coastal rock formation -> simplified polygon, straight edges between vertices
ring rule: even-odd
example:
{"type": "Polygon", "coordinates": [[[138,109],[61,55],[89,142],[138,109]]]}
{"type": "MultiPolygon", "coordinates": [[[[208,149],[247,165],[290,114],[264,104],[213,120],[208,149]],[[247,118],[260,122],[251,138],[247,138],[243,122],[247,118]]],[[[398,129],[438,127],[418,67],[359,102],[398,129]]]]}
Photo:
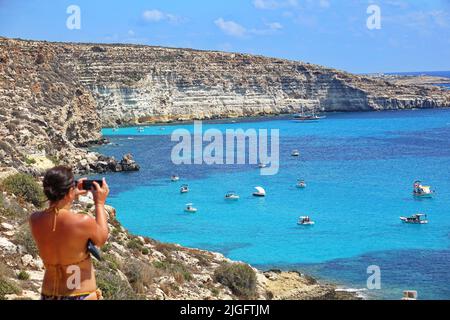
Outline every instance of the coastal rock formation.
{"type": "Polygon", "coordinates": [[[0,38],[0,166],[11,167],[38,175],[47,167],[62,162],[75,167],[78,172],[136,170],[136,166],[125,161],[118,166],[100,159],[98,154],[86,152],[85,147],[102,141],[100,127],[187,120],[294,113],[302,106],[307,110],[314,108],[326,111],[359,111],[392,109],[450,107],[450,92],[436,87],[398,84],[382,79],[354,75],[344,72],[307,63],[243,54],[131,45],[110,45],[55,43],[0,38]]]}

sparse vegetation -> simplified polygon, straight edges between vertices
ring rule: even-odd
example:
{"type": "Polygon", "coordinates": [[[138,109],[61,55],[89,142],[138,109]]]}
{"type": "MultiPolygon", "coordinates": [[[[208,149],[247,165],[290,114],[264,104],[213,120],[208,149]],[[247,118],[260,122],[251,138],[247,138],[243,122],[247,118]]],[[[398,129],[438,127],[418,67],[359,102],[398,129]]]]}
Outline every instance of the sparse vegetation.
{"type": "Polygon", "coordinates": [[[25,159],[25,163],[28,165],[32,165],[36,163],[36,160],[32,158],[26,157],[25,159]]]}
{"type": "Polygon", "coordinates": [[[97,269],[96,276],[97,285],[102,292],[104,299],[109,300],[137,300],[138,296],[133,290],[128,282],[124,280],[118,275],[110,270],[106,268],[97,269]]]}
{"type": "Polygon", "coordinates": [[[249,265],[241,263],[226,263],[216,269],[214,276],[215,280],[230,288],[232,292],[236,295],[245,299],[250,299],[255,297],[256,293],[256,276],[255,272],[249,265]]]}
{"type": "Polygon", "coordinates": [[[29,202],[38,207],[41,207],[45,200],[45,196],[41,187],[35,180],[32,176],[21,173],[17,173],[19,174],[12,175],[6,178],[3,182],[3,186],[7,192],[12,193],[19,197],[23,198],[25,201],[29,202]]]}
{"type": "Polygon", "coordinates": [[[127,242],[127,248],[132,249],[130,250],[135,250],[142,251],[143,247],[143,243],[136,237],[131,239],[127,242]]]}
{"type": "Polygon", "coordinates": [[[19,294],[21,291],[19,287],[11,281],[8,280],[3,278],[0,278],[0,300],[4,300],[7,298],[4,296],[11,294],[19,294]]]}
{"type": "Polygon", "coordinates": [[[27,212],[26,212],[22,206],[18,204],[15,200],[9,200],[7,203],[4,198],[4,196],[0,191],[0,216],[2,216],[8,219],[19,219],[20,222],[23,222],[28,216],[27,212]]]}
{"type": "Polygon", "coordinates": [[[22,270],[17,274],[17,278],[20,280],[25,281],[30,279],[30,277],[29,273],[23,270],[22,270]]]}
{"type": "Polygon", "coordinates": [[[153,263],[154,267],[163,270],[163,271],[173,275],[177,281],[178,282],[191,281],[192,279],[192,275],[190,270],[182,263],[178,261],[167,258],[165,261],[158,261],[153,263]]]}
{"type": "Polygon", "coordinates": [[[2,262],[0,260],[0,300],[4,300],[7,298],[4,296],[11,294],[19,294],[21,290],[20,289],[16,284],[9,280],[7,279],[10,277],[14,274],[12,270],[6,265],[2,262]]]}
{"type": "Polygon", "coordinates": [[[48,155],[47,158],[56,166],[60,165],[60,161],[58,157],[55,155],[48,155]]]}
{"type": "Polygon", "coordinates": [[[159,276],[160,272],[155,268],[150,265],[144,263],[137,260],[133,260],[125,265],[125,274],[127,277],[129,282],[135,291],[139,294],[145,293],[145,288],[152,284],[155,277],[159,276]]]}
{"type": "Polygon", "coordinates": [[[24,247],[28,253],[34,257],[34,258],[38,256],[39,252],[34,240],[29,226],[28,223],[24,223],[26,224],[23,224],[15,235],[15,242],[20,245],[24,247]]]}

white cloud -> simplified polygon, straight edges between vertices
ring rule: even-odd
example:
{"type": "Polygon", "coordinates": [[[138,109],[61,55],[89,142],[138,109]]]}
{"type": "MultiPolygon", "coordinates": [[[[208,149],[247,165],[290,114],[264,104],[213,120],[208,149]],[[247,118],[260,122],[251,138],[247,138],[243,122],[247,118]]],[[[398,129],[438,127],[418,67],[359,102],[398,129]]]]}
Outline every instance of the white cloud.
{"type": "Polygon", "coordinates": [[[161,11],[154,9],[152,10],[148,10],[144,11],[142,15],[144,19],[145,20],[151,22],[156,22],[160,21],[164,19],[164,15],[161,11]]]}
{"type": "Polygon", "coordinates": [[[258,9],[267,10],[271,10],[281,8],[294,7],[298,6],[298,1],[296,0],[283,0],[285,1],[277,0],[253,0],[253,5],[258,9]]]}
{"type": "Polygon", "coordinates": [[[225,34],[236,37],[241,37],[253,35],[270,35],[275,33],[283,28],[283,26],[281,23],[277,22],[266,23],[266,28],[254,28],[250,29],[245,27],[234,21],[227,21],[222,18],[215,20],[214,22],[225,34]]]}
{"type": "Polygon", "coordinates": [[[329,0],[320,0],[319,2],[319,6],[322,8],[329,8],[330,6],[331,5],[329,0]]]}
{"type": "Polygon", "coordinates": [[[142,17],[145,21],[150,22],[155,22],[168,21],[172,23],[178,23],[183,21],[184,20],[180,17],[170,13],[166,13],[156,9],[151,9],[153,10],[147,10],[142,13],[142,17]]]}
{"type": "Polygon", "coordinates": [[[446,29],[450,27],[450,14],[443,10],[433,10],[431,11],[414,11],[401,15],[388,16],[384,17],[385,21],[390,24],[394,24],[415,29],[421,33],[425,33],[429,32],[435,28],[446,29]]]}
{"type": "Polygon", "coordinates": [[[278,22],[271,22],[273,23],[268,23],[267,26],[268,26],[270,30],[279,30],[283,28],[282,24],[278,22]]]}
{"type": "Polygon", "coordinates": [[[231,21],[226,21],[222,18],[217,19],[213,22],[226,34],[232,36],[239,37],[243,37],[247,32],[246,28],[235,22],[230,20],[231,21]]]}

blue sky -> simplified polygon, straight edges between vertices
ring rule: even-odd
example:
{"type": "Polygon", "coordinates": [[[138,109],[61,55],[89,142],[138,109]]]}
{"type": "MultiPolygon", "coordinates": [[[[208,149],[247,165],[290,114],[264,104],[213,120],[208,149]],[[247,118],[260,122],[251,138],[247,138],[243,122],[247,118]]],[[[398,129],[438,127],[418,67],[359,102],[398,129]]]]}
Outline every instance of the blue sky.
{"type": "Polygon", "coordinates": [[[450,0],[229,0],[225,1],[185,0],[130,0],[126,1],[104,0],[9,0],[0,0],[0,36],[56,41],[119,43],[132,43],[250,53],[310,62],[358,73],[378,72],[450,70],[450,0]],[[69,30],[66,26],[67,6],[78,5],[81,11],[81,30],[69,30]],[[381,10],[381,29],[368,30],[366,23],[369,16],[367,9],[369,5],[378,5],[381,10]]]}

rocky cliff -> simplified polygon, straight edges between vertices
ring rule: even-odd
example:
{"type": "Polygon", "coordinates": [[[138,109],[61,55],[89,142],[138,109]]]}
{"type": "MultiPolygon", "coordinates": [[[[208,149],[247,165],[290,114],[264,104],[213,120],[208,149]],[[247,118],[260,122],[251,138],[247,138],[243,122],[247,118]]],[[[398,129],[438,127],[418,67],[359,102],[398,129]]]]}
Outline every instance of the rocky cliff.
{"type": "Polygon", "coordinates": [[[175,49],[148,46],[53,43],[0,38],[0,137],[0,161],[5,165],[27,169],[31,163],[50,159],[53,164],[61,159],[85,171],[98,170],[97,163],[102,163],[100,171],[117,167],[100,160],[96,154],[89,154],[78,148],[100,139],[100,127],[142,123],[276,114],[297,112],[302,105],[305,109],[320,108],[325,111],[357,111],[391,109],[450,107],[450,92],[434,87],[398,84],[381,79],[358,76],[332,69],[306,63],[242,54],[175,49]]]}

